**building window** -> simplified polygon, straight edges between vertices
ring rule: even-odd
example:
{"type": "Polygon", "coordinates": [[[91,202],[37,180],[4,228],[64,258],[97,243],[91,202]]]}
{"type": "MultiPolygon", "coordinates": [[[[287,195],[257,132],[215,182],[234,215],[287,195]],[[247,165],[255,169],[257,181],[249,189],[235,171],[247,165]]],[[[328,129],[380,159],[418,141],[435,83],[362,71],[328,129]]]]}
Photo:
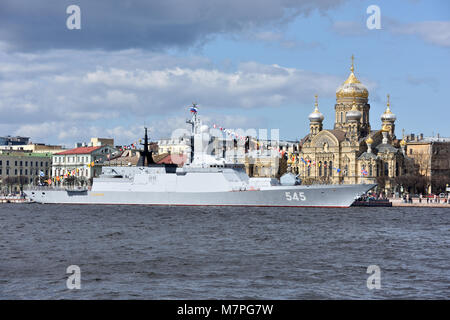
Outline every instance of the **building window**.
{"type": "Polygon", "coordinates": [[[329,165],[329,176],[332,176],[333,174],[332,160],[331,162],[330,160],[329,165]]]}
{"type": "Polygon", "coordinates": [[[2,166],[2,160],[0,160],[0,166],[2,166]]]}
{"type": "Polygon", "coordinates": [[[38,167],[38,161],[36,161],[35,164],[36,167],[38,167]]]}
{"type": "Polygon", "coordinates": [[[340,122],[343,123],[343,112],[341,112],[340,115],[340,122]]]}
{"type": "Polygon", "coordinates": [[[410,149],[410,155],[414,152],[412,151],[414,150],[410,149]]]}
{"type": "Polygon", "coordinates": [[[320,160],[319,165],[319,174],[317,175],[322,176],[322,163],[320,160]]]}
{"type": "Polygon", "coordinates": [[[389,168],[388,163],[384,163],[384,174],[385,176],[389,176],[389,168]]]}
{"type": "Polygon", "coordinates": [[[6,161],[6,166],[9,166],[9,160],[6,161]]]}
{"type": "Polygon", "coordinates": [[[30,166],[33,167],[33,163],[34,162],[30,161],[30,166]]]}
{"type": "Polygon", "coordinates": [[[9,168],[7,168],[6,171],[6,175],[9,175],[9,168]]]}
{"type": "Polygon", "coordinates": [[[17,176],[17,172],[18,172],[16,168],[14,171],[15,176],[16,174],[17,176]]]}
{"type": "Polygon", "coordinates": [[[43,162],[41,160],[40,166],[43,167],[43,162]]]}
{"type": "Polygon", "coordinates": [[[346,164],[344,168],[344,176],[348,176],[348,165],[346,164]]]}
{"type": "Polygon", "coordinates": [[[25,175],[28,175],[28,169],[25,169],[25,175]]]}
{"type": "Polygon", "coordinates": [[[19,165],[18,164],[17,159],[15,162],[15,166],[19,165]]]}
{"type": "Polygon", "coordinates": [[[2,168],[0,168],[0,175],[2,175],[2,168]]]}
{"type": "Polygon", "coordinates": [[[327,161],[325,161],[324,164],[324,176],[327,176],[327,161]]]}
{"type": "Polygon", "coordinates": [[[373,176],[373,168],[371,164],[369,166],[369,176],[373,176]]]}
{"type": "Polygon", "coordinates": [[[23,173],[23,171],[24,170],[20,169],[20,175],[24,174],[23,173]]]}

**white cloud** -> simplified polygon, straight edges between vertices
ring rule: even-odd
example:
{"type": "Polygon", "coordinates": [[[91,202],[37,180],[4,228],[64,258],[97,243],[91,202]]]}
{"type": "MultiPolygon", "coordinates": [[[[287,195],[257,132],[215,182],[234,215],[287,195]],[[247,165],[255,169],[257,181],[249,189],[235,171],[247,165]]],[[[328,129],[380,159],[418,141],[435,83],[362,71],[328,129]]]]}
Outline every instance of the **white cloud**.
{"type": "MultiPolygon", "coordinates": [[[[388,31],[393,34],[402,35],[414,35],[426,42],[437,46],[450,47],[450,21],[426,21],[411,23],[402,23],[389,17],[383,17],[383,29],[388,31]]],[[[355,21],[335,21],[332,26],[331,29],[338,34],[344,36],[366,36],[370,34],[370,32],[363,21],[359,22],[355,21]]]]}
{"type": "MultiPolygon", "coordinates": [[[[88,52],[64,50],[52,51],[38,55],[0,52],[0,58],[14,65],[21,64],[25,59],[31,69],[41,72],[16,73],[10,68],[4,68],[0,80],[0,108],[8,116],[0,118],[0,131],[4,134],[18,134],[32,137],[34,141],[46,141],[51,143],[85,141],[95,134],[101,136],[105,133],[119,135],[114,137],[120,141],[141,133],[144,121],[152,129],[155,136],[168,136],[174,128],[185,127],[186,107],[193,101],[200,103],[202,116],[210,122],[230,121],[227,126],[240,127],[239,123],[244,125],[248,119],[240,115],[242,109],[257,115],[260,108],[274,108],[311,103],[314,94],[333,97],[336,87],[343,81],[341,77],[277,65],[267,65],[249,61],[241,64],[231,70],[224,70],[204,58],[194,57],[190,59],[166,55],[144,54],[139,50],[124,52],[88,52]],[[76,65],[65,63],[74,57],[81,61],[76,65]],[[62,66],[55,69],[47,66],[62,66]],[[229,114],[236,114],[231,119],[229,114]]],[[[264,122],[264,116],[258,120],[264,122]]]]}
{"type": "Polygon", "coordinates": [[[406,34],[415,35],[419,37],[423,40],[434,45],[445,47],[450,47],[450,21],[422,21],[424,22],[419,22],[401,25],[397,25],[392,27],[392,32],[400,34],[406,34]]]}

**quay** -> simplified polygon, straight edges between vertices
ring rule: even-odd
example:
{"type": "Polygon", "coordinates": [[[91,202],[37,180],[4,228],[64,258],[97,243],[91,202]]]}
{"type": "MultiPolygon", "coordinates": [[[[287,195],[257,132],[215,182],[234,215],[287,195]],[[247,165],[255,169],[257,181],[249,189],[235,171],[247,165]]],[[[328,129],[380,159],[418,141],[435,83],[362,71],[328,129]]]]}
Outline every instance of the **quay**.
{"type": "Polygon", "coordinates": [[[8,197],[0,197],[0,203],[30,203],[35,202],[27,198],[18,196],[10,196],[8,197]]]}
{"type": "Polygon", "coordinates": [[[421,203],[420,203],[418,198],[413,198],[411,203],[406,203],[401,199],[390,199],[391,202],[393,207],[427,207],[450,208],[450,204],[445,202],[441,198],[441,202],[431,202],[427,203],[423,198],[421,203]]]}

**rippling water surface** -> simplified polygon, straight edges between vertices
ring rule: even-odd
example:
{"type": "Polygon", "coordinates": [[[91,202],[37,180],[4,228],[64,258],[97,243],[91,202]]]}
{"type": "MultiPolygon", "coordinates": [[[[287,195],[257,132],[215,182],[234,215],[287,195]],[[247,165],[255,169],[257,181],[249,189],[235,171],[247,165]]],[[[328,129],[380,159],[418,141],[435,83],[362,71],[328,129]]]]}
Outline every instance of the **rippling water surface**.
{"type": "Polygon", "coordinates": [[[339,209],[196,207],[98,206],[21,204],[0,204],[0,299],[278,299],[351,299],[420,298],[429,299],[450,298],[450,208],[359,208],[339,209]],[[77,264],[81,269],[81,290],[69,290],[66,286],[66,267],[77,264]],[[378,265],[381,269],[381,290],[368,290],[366,283],[369,276],[366,272],[368,265],[378,265]]]}

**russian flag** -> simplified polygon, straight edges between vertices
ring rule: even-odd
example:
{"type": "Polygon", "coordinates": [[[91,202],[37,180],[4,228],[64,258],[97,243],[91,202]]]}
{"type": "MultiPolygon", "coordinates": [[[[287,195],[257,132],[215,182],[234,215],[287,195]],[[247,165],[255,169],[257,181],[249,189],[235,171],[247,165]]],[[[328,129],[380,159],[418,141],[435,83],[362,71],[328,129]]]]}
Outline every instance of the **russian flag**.
{"type": "Polygon", "coordinates": [[[191,113],[197,113],[197,108],[195,106],[191,106],[189,110],[190,110],[191,113]]]}

